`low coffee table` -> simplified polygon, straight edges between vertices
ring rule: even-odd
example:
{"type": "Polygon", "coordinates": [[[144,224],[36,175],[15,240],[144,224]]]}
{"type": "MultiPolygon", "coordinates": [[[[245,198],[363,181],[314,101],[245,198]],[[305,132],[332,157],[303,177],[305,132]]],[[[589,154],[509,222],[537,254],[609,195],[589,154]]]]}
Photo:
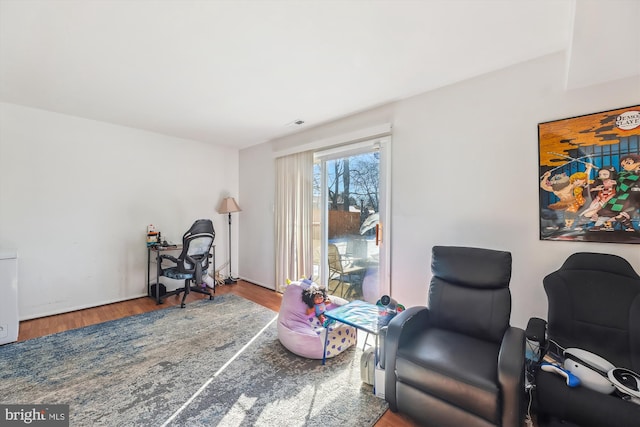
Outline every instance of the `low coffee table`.
{"type": "MultiPolygon", "coordinates": [[[[344,305],[324,313],[327,319],[349,325],[355,328],[375,335],[375,362],[377,365],[378,357],[378,338],[380,331],[384,325],[380,318],[379,313],[381,307],[373,304],[358,300],[354,300],[344,305]]],[[[325,339],[322,363],[324,365],[326,362],[326,353],[328,342],[328,335],[325,339]]]]}

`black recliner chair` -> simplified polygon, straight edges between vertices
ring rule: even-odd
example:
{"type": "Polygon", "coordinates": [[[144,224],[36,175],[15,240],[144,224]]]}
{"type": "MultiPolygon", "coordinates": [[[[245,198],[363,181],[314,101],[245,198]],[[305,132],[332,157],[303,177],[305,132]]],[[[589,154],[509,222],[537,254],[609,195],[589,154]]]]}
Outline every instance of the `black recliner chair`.
{"type": "Polygon", "coordinates": [[[384,344],[385,398],[393,412],[404,412],[424,426],[479,427],[493,426],[522,427],[524,412],[525,335],[523,329],[510,327],[511,297],[509,286],[511,275],[511,254],[507,252],[476,248],[435,246],[432,252],[432,277],[428,298],[428,307],[412,307],[400,313],[389,323],[384,344]]]}
{"type": "Polygon", "coordinates": [[[183,236],[183,246],[182,251],[178,258],[168,255],[160,255],[160,264],[158,267],[159,273],[158,277],[163,276],[178,280],[184,280],[184,286],[175,290],[167,292],[162,296],[162,298],[183,293],[183,297],[180,305],[184,309],[186,297],[190,292],[195,292],[205,294],[210,296],[210,301],[214,298],[210,291],[203,285],[209,264],[210,251],[215,237],[215,231],[211,220],[207,219],[201,219],[194,222],[190,229],[183,236]],[[169,267],[162,267],[163,260],[168,260],[176,264],[169,267]]]}
{"type": "MultiPolygon", "coordinates": [[[[546,276],[543,280],[544,288],[548,298],[548,323],[538,318],[530,319],[526,335],[532,340],[538,341],[543,350],[560,356],[565,348],[579,348],[604,358],[616,367],[629,369],[640,374],[640,277],[626,260],[616,255],[583,252],[571,255],[558,270],[546,276]]],[[[617,392],[607,395],[583,386],[568,388],[564,378],[554,373],[534,369],[533,374],[535,389],[534,407],[540,426],[625,427],[640,427],[640,405],[624,400],[617,392]]]]}

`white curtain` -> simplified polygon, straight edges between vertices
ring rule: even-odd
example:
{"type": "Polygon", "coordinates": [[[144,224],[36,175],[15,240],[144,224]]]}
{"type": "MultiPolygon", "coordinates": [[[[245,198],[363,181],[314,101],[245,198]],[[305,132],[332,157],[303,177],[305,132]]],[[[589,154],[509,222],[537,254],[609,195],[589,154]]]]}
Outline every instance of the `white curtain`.
{"type": "Polygon", "coordinates": [[[286,286],[287,279],[294,280],[311,276],[313,272],[312,212],[313,208],[313,153],[309,151],[286,156],[276,159],[276,202],[275,206],[276,232],[275,236],[276,252],[276,290],[283,291],[286,286]]]}

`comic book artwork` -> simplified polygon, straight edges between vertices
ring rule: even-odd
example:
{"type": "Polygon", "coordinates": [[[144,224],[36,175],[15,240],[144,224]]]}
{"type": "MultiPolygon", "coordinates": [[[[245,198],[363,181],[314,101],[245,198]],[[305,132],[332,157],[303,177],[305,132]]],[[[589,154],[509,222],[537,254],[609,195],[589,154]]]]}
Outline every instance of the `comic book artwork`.
{"type": "Polygon", "coordinates": [[[640,244],[640,105],[538,124],[539,148],[539,174],[540,240],[603,242],[640,244]]]}

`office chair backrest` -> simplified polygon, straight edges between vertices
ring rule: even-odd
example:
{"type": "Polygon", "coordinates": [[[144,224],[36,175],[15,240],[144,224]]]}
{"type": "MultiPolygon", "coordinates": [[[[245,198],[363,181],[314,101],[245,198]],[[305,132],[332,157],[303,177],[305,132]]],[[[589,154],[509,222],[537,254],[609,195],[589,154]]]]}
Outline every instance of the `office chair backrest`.
{"type": "Polygon", "coordinates": [[[431,267],[433,275],[429,291],[428,304],[430,311],[430,322],[437,327],[461,333],[478,338],[499,343],[509,325],[511,306],[511,296],[509,288],[512,259],[509,252],[478,248],[442,246],[434,246],[432,253],[432,263],[431,267]]]}
{"type": "Polygon", "coordinates": [[[215,238],[215,232],[213,226],[212,221],[207,219],[201,219],[194,222],[190,229],[183,235],[183,247],[182,252],[179,257],[178,271],[182,273],[196,273],[196,270],[204,271],[208,268],[209,260],[209,253],[213,242],[215,238]]]}
{"type": "Polygon", "coordinates": [[[548,336],[564,348],[571,347],[580,348],[599,355],[618,367],[625,367],[636,372],[640,371],[640,277],[626,260],[618,256],[609,254],[581,252],[572,254],[558,270],[546,276],[543,280],[544,288],[548,298],[548,336]]]}

